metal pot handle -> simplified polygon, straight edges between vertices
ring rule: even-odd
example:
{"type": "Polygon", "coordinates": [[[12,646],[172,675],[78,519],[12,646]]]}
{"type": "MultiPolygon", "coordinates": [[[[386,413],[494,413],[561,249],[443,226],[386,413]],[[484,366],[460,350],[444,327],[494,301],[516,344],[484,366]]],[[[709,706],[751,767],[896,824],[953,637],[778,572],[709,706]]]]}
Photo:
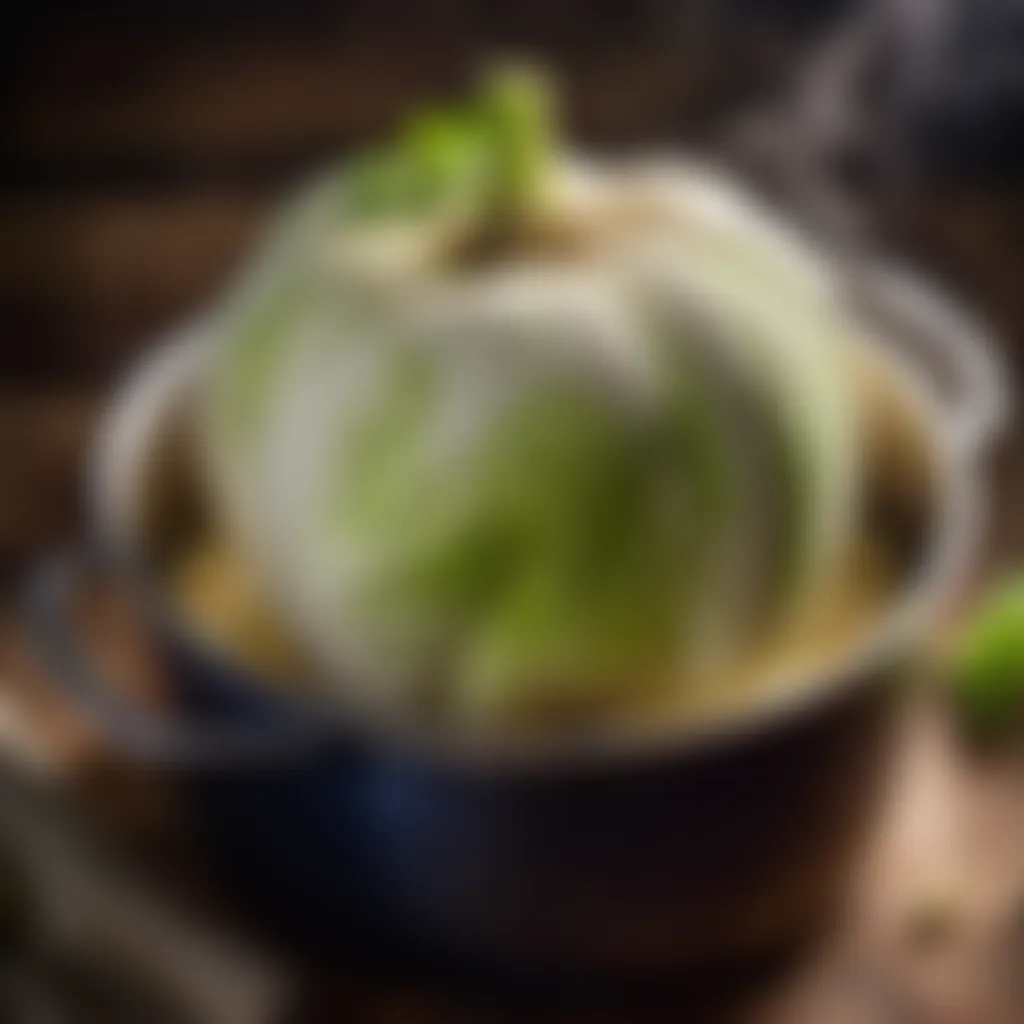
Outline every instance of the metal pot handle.
{"type": "Polygon", "coordinates": [[[1004,428],[1013,410],[1007,371],[997,356],[997,346],[989,332],[957,305],[908,270],[891,262],[875,262],[857,267],[852,274],[855,296],[868,313],[890,330],[892,338],[919,363],[923,363],[935,381],[944,408],[951,442],[958,455],[969,458],[981,454],[1004,428]]]}
{"type": "Polygon", "coordinates": [[[282,760],[293,761],[314,751],[324,737],[312,721],[294,719],[269,721],[264,719],[217,728],[176,725],[171,717],[129,700],[101,674],[81,646],[73,619],[73,607],[88,581],[108,572],[101,558],[88,552],[54,556],[33,571],[21,593],[20,607],[25,623],[54,684],[75,704],[116,748],[140,760],[178,769],[259,766],[282,760]]]}

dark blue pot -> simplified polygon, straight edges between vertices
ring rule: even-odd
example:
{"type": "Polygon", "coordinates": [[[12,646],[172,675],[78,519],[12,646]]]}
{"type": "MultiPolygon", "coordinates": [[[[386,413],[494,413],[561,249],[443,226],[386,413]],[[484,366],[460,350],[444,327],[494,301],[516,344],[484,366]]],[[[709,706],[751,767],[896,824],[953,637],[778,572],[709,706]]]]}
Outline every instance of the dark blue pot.
{"type": "Polygon", "coordinates": [[[78,657],[62,616],[76,575],[65,565],[39,578],[30,605],[39,635],[69,693],[88,704],[126,753],[163,764],[182,786],[202,836],[222,874],[274,927],[319,948],[358,945],[474,960],[539,973],[658,973],[765,950],[815,924],[838,896],[884,777],[897,665],[892,656],[791,706],[781,706],[729,729],[626,751],[551,751],[519,758],[435,749],[348,724],[248,675],[181,631],[159,627],[154,637],[165,651],[174,708],[157,720],[117,704],[78,657]]]}

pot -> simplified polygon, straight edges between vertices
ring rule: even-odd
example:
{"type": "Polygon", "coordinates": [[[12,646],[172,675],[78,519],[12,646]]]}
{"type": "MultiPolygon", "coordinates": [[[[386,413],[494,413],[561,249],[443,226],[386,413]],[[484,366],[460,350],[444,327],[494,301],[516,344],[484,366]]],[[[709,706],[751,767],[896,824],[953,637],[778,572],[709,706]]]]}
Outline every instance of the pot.
{"type": "Polygon", "coordinates": [[[70,621],[70,604],[96,558],[61,559],[43,568],[30,585],[26,607],[57,682],[100,723],[113,746],[139,761],[158,764],[182,785],[202,835],[226,876],[278,927],[319,943],[354,942],[560,975],[620,976],[690,969],[772,949],[816,924],[839,897],[883,783],[900,667],[922,642],[968,567],[980,532],[981,456],[1005,409],[999,370],[977,329],[928,289],[891,265],[858,267],[852,291],[864,314],[882,328],[890,361],[916,425],[915,473],[928,482],[912,500],[881,494],[879,522],[901,566],[898,592],[865,633],[822,676],[706,726],[546,748],[472,750],[321,706],[297,688],[264,680],[203,643],[170,609],[152,554],[171,523],[186,516],[169,425],[206,351],[202,324],[175,335],[127,382],[99,434],[91,486],[103,556],[99,565],[138,593],[150,638],[166,662],[174,709],[158,712],[136,705],[106,684],[82,656],[70,621]]]}

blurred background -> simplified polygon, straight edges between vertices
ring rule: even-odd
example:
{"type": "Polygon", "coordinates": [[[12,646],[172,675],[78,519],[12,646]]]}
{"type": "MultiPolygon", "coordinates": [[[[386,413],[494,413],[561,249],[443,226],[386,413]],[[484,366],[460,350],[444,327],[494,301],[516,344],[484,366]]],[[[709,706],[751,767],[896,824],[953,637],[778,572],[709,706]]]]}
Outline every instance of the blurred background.
{"type": "Polygon", "coordinates": [[[42,0],[5,6],[0,34],[0,368],[1,564],[16,562],[74,520],[75,464],[99,395],[153,335],[215,295],[282,191],[325,157],[381,135],[409,105],[459,88],[488,57],[522,53],[552,66],[565,91],[565,118],[573,138],[599,148],[683,144],[746,158],[757,176],[788,182],[797,202],[809,201],[802,174],[812,170],[879,232],[950,280],[1012,339],[1024,322],[1016,263],[1024,243],[1019,174],[1024,160],[1023,10],[1016,0],[638,0],[630,2],[415,0],[104,2],[85,4],[42,0]],[[771,124],[749,125],[763,111],[771,124]]]}
{"type": "Polygon", "coordinates": [[[525,0],[510,4],[465,0],[357,0],[74,3],[44,0],[5,5],[0,32],[0,472],[0,564],[16,563],[74,520],[75,467],[96,399],[152,335],[215,295],[281,192],[324,157],[380,135],[412,103],[456,89],[489,57],[523,53],[552,66],[565,90],[565,117],[572,137],[599,148],[682,144],[753,158],[754,170],[789,183],[797,201],[808,201],[801,173],[814,169],[879,232],[949,279],[1012,339],[1024,323],[1024,297],[1017,285],[1017,264],[1024,238],[1019,179],[1024,157],[1023,13],[1016,0],[637,0],[628,3],[525,0]],[[767,112],[770,125],[747,125],[755,112],[767,112]]]}
{"type": "MultiPolygon", "coordinates": [[[[1024,4],[1015,0],[310,0],[93,0],[12,0],[0,14],[0,565],[5,581],[80,527],[80,464],[97,413],[115,380],[154,336],[216,296],[282,193],[326,157],[382,135],[410,105],[460,89],[489,57],[520,53],[550,66],[563,88],[568,135],[598,149],[684,146],[721,156],[802,215],[843,239],[890,247],[946,284],[996,330],[1019,379],[1024,350],[1024,4]]],[[[270,967],[229,944],[216,974],[236,980],[168,1020],[260,1021],[270,967]],[[245,991],[256,1011],[229,1018],[245,991]]],[[[996,456],[998,492],[988,563],[1010,566],[1024,553],[1024,462],[1019,428],[996,456]]],[[[808,1003],[751,1021],[931,1021],[939,1016],[900,1016],[902,1004],[876,984],[870,1000],[808,1003]]],[[[1024,788],[1007,784],[1011,769],[970,768],[956,785],[983,792],[984,814],[1024,833],[1024,788]]],[[[981,1024],[1024,1020],[1024,993],[1011,997],[986,974],[954,1019],[981,1024]]],[[[295,1019],[483,1019],[477,1015],[429,1017],[418,1002],[368,1010],[326,1000],[295,1019]]],[[[52,759],[52,749],[89,749],[76,727],[55,715],[44,755],[5,712],[0,723],[18,757],[52,759]]],[[[161,815],[133,780],[121,781],[114,821],[146,832],[161,815]]],[[[156,1020],[137,1008],[62,1017],[26,998],[15,1020],[156,1020]]],[[[3,684],[31,674],[3,622],[3,684]]],[[[871,891],[886,902],[895,868],[884,885],[871,891]]],[[[1024,953],[1009,973],[1024,977],[1024,953]]],[[[1024,916],[1024,848],[1019,872],[1024,916]]]]}

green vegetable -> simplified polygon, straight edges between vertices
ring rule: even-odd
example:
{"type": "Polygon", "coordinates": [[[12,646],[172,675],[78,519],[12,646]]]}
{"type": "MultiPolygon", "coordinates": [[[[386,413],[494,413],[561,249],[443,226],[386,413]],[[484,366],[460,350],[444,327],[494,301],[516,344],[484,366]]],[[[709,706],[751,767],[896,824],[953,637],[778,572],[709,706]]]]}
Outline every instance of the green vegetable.
{"type": "Polygon", "coordinates": [[[528,226],[543,216],[548,198],[551,165],[554,155],[551,100],[546,84],[535,74],[522,70],[497,73],[483,92],[479,105],[479,130],[488,154],[487,217],[499,225],[528,226]]]}
{"type": "Polygon", "coordinates": [[[346,176],[345,197],[346,214],[352,219],[366,221],[412,217],[432,213],[459,203],[470,205],[478,203],[482,194],[485,157],[480,136],[471,118],[459,111],[426,113],[412,121],[391,145],[353,158],[346,176]]]}
{"type": "Polygon", "coordinates": [[[957,707],[966,726],[978,737],[994,739],[1006,734],[1024,719],[1024,575],[1018,575],[1001,585],[983,604],[963,633],[954,656],[953,671],[953,692],[957,707]]]}
{"type": "Polygon", "coordinates": [[[551,697],[564,696],[564,687],[599,686],[603,678],[618,679],[669,655],[681,636],[685,580],[700,580],[701,548],[713,523],[700,506],[715,498],[711,485],[694,488],[700,441],[629,423],[581,389],[554,381],[549,391],[527,396],[509,411],[480,423],[476,451],[465,460],[426,464],[417,444],[441,414],[421,388],[418,400],[404,394],[396,407],[385,398],[373,408],[372,434],[361,430],[354,450],[334,464],[344,467],[344,483],[329,519],[336,538],[357,538],[362,557],[373,561],[365,603],[380,621],[405,619],[438,622],[437,635],[461,634],[467,700],[478,706],[512,704],[526,696],[528,686],[547,686],[551,697]]]}
{"type": "MultiPolygon", "coordinates": [[[[647,193],[658,217],[650,224],[596,214],[595,246],[538,259],[558,197],[572,197],[579,165],[563,159],[553,137],[551,105],[544,82],[527,72],[504,72],[463,106],[419,115],[391,142],[333,171],[286,210],[245,287],[225,311],[204,419],[215,499],[227,530],[272,586],[283,616],[331,677],[402,696],[439,680],[445,703],[457,712],[498,719],[556,705],[589,706],[656,684],[700,681],[768,627],[784,628],[816,604],[844,555],[856,503],[858,434],[842,350],[850,332],[804,250],[781,239],[764,216],[682,168],[673,169],[666,194],[647,193]],[[494,260],[450,259],[483,252],[494,260]]],[[[643,180],[595,164],[593,202],[615,205],[643,180]]],[[[583,216],[570,200],[561,215],[583,216]]]]}
{"type": "Polygon", "coordinates": [[[523,69],[496,72],[485,84],[478,98],[463,107],[425,112],[406,125],[389,145],[354,159],[348,173],[345,202],[350,217],[365,221],[413,217],[457,208],[473,217],[475,230],[484,235],[496,229],[506,232],[530,225],[544,212],[553,154],[551,103],[547,86],[538,75],[523,69]]]}

